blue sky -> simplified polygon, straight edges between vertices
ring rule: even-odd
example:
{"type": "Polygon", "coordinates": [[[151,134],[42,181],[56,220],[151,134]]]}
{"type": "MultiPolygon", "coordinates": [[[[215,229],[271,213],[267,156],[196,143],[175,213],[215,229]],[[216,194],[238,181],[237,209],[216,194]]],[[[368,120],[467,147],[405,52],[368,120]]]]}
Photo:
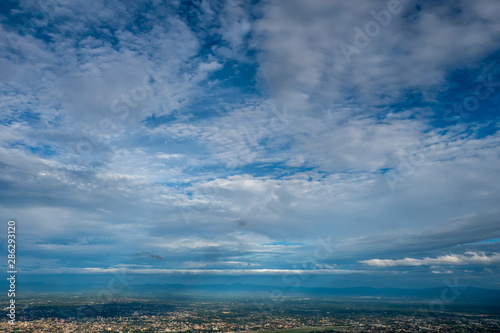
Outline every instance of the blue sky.
{"type": "Polygon", "coordinates": [[[493,0],[465,1],[173,1],[129,1],[25,0],[1,2],[0,9],[0,218],[18,220],[19,271],[41,281],[78,275],[87,278],[120,270],[141,275],[144,281],[170,278],[182,281],[233,281],[288,284],[287,276],[298,275],[306,285],[436,287],[455,277],[464,285],[500,288],[500,210],[500,150],[499,115],[500,87],[500,2],[493,0]]]}

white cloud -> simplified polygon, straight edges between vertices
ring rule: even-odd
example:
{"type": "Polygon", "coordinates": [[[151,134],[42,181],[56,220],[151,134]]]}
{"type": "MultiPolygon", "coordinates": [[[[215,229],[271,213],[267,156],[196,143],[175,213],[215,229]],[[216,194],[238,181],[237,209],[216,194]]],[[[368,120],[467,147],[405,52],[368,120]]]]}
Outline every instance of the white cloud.
{"type": "MultiPolygon", "coordinates": [[[[307,270],[297,269],[163,269],[159,268],[155,269],[130,269],[121,267],[119,268],[102,268],[87,267],[77,271],[84,273],[118,273],[120,272],[130,274],[164,274],[168,275],[175,274],[206,275],[242,276],[247,275],[281,275],[285,274],[304,275],[331,275],[354,274],[363,274],[367,271],[359,270],[324,269],[307,270]]],[[[51,271],[47,271],[43,273],[48,273],[51,271]]]]}
{"type": "Polygon", "coordinates": [[[353,56],[353,61],[348,64],[339,46],[341,42],[353,44],[356,26],[363,30],[367,23],[375,20],[369,12],[387,9],[387,1],[354,2],[318,1],[289,1],[285,3],[266,1],[261,3],[262,17],[254,23],[255,47],[262,51],[260,55],[260,72],[271,89],[274,98],[282,104],[287,104],[292,112],[302,113],[304,109],[330,104],[345,103],[346,95],[360,103],[366,102],[369,106],[384,105],[396,101],[409,89],[418,89],[432,93],[433,87],[443,83],[449,69],[458,66],[464,66],[480,59],[496,49],[495,41],[500,35],[500,24],[483,8],[490,8],[495,14],[500,11],[494,0],[477,2],[459,1],[451,5],[447,3],[420,3],[418,11],[414,2],[402,2],[403,13],[392,16],[391,22],[376,36],[370,39],[369,45],[353,56]],[[453,8],[461,8],[460,14],[453,8]]]}
{"type": "Polygon", "coordinates": [[[427,257],[423,259],[407,258],[394,260],[390,259],[373,259],[360,261],[360,263],[371,266],[380,267],[418,266],[430,266],[435,265],[439,266],[452,265],[494,265],[500,263],[500,253],[493,253],[490,255],[483,253],[471,252],[467,252],[463,255],[455,254],[446,255],[433,258],[427,257]]]}
{"type": "Polygon", "coordinates": [[[425,266],[497,262],[496,255],[470,254],[432,257],[427,251],[447,251],[466,242],[479,241],[494,233],[497,220],[500,134],[497,120],[440,124],[439,94],[454,85],[448,78],[456,69],[484,71],[486,59],[498,49],[500,5],[493,0],[420,3],[420,11],[412,2],[348,64],[340,51],[339,42],[352,42],[355,28],[373,19],[369,11],[385,9],[387,2],[292,1],[285,2],[203,2],[185,17],[180,15],[175,3],[146,10],[141,3],[71,1],[49,12],[37,1],[22,1],[17,14],[38,11],[48,20],[25,21],[23,27],[4,24],[0,27],[0,162],[0,190],[3,219],[15,216],[23,221],[33,254],[65,252],[60,255],[80,260],[105,245],[78,243],[79,233],[91,238],[103,231],[111,237],[109,266],[145,250],[142,244],[183,257],[177,259],[159,254],[174,265],[197,264],[251,267],[250,261],[264,269],[284,260],[295,263],[308,256],[318,235],[331,235],[341,254],[320,265],[330,268],[335,260],[349,257],[351,266],[367,253],[398,252],[401,257],[425,252],[428,259],[374,259],[363,264],[384,266],[425,266]],[[400,168],[419,151],[424,151],[423,159],[406,170],[408,174],[392,193],[382,173],[400,168]],[[101,128],[106,118],[115,128],[108,133],[101,128]],[[76,149],[82,141],[91,146],[86,154],[76,149]],[[279,245],[279,240],[307,245],[279,245]],[[428,104],[417,103],[422,93],[428,104]],[[128,245],[135,239],[136,249],[128,245]]]}

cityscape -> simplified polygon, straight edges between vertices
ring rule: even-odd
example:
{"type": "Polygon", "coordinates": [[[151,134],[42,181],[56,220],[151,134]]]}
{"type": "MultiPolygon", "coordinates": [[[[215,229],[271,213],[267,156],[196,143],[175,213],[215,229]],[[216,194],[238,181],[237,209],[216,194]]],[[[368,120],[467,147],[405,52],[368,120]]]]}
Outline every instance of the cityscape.
{"type": "Polygon", "coordinates": [[[81,304],[77,299],[62,298],[50,300],[51,305],[36,299],[23,300],[24,306],[14,330],[5,322],[0,323],[0,329],[12,332],[189,332],[264,332],[303,333],[352,332],[500,332],[500,315],[498,305],[489,308],[475,305],[459,305],[447,310],[430,311],[423,302],[397,300],[355,299],[334,300],[314,299],[289,299],[274,305],[272,310],[261,311],[267,306],[263,299],[217,300],[209,299],[171,300],[124,298],[115,303],[101,304],[81,304]]]}
{"type": "Polygon", "coordinates": [[[0,0],[0,332],[114,333],[151,332],[213,333],[239,332],[298,333],[365,332],[500,332],[500,0],[0,0]]]}

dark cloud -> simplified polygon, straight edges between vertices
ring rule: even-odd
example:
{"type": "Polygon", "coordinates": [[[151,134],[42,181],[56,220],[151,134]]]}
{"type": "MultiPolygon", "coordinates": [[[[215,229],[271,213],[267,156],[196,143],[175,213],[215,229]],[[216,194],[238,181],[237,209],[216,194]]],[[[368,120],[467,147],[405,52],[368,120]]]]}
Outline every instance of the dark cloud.
{"type": "Polygon", "coordinates": [[[162,257],[158,255],[152,254],[148,252],[143,251],[143,252],[133,254],[136,256],[144,256],[149,257],[154,259],[163,260],[163,258],[162,257]]]}

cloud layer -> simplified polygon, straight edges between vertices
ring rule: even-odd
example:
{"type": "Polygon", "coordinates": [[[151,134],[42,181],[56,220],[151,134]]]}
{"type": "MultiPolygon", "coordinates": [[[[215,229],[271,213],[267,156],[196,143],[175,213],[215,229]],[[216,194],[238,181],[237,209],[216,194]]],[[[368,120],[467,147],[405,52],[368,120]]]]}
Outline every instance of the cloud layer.
{"type": "MultiPolygon", "coordinates": [[[[243,275],[247,273],[274,276],[317,269],[319,275],[353,275],[352,285],[384,284],[384,277],[410,273],[416,285],[436,285],[431,273],[443,267],[472,284],[498,288],[499,252],[499,222],[500,143],[498,103],[500,99],[499,23],[500,7],[497,1],[295,1],[153,2],[55,0],[44,3],[24,0],[8,2],[0,11],[0,219],[16,218],[23,251],[20,267],[26,274],[85,272],[86,267],[103,273],[122,265],[149,265],[136,273],[167,274],[171,272],[243,275]],[[365,278],[367,270],[377,278],[365,278]]],[[[330,286],[338,276],[318,282],[330,286]]]]}
{"type": "Polygon", "coordinates": [[[406,258],[397,260],[383,259],[374,259],[359,261],[362,263],[370,266],[381,267],[411,266],[424,266],[461,265],[480,264],[484,265],[497,264],[500,262],[500,253],[494,253],[489,256],[483,253],[470,252],[466,252],[465,255],[456,255],[454,254],[442,256],[435,258],[429,258],[427,257],[422,259],[406,258]]]}

